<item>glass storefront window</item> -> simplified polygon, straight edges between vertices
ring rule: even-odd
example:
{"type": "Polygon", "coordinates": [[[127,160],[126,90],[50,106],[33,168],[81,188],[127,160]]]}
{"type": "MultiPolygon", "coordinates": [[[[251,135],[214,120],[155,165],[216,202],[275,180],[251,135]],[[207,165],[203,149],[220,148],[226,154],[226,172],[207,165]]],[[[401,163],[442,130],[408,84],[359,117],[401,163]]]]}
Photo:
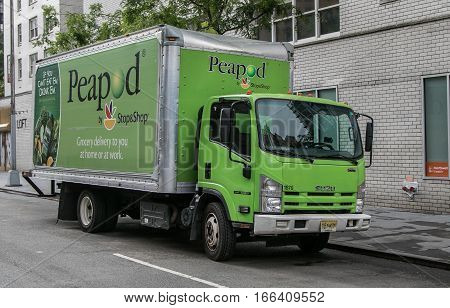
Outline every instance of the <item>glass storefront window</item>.
{"type": "Polygon", "coordinates": [[[423,83],[424,87],[425,132],[425,175],[429,177],[440,177],[449,178],[449,144],[448,113],[449,99],[448,94],[449,80],[449,76],[441,76],[439,77],[425,78],[423,83]]]}

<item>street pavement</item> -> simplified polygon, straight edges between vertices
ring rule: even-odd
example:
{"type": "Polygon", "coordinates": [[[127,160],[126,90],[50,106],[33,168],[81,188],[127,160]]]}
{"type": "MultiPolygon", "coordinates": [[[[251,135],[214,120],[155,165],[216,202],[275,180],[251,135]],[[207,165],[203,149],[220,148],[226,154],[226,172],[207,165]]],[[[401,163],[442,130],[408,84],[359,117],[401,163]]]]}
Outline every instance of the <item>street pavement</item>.
{"type": "Polygon", "coordinates": [[[205,257],[199,244],[189,242],[182,233],[157,231],[140,226],[138,222],[125,218],[120,219],[117,229],[111,233],[87,234],[80,231],[77,222],[56,222],[57,201],[12,193],[0,192],[0,287],[138,287],[212,287],[216,286],[235,287],[439,287],[450,287],[450,276],[448,271],[327,249],[317,255],[304,255],[295,247],[266,248],[264,243],[238,243],[235,257],[230,261],[222,263],[213,262],[205,257]]]}
{"type": "MultiPolygon", "coordinates": [[[[369,230],[364,232],[354,232],[336,233],[331,235],[330,243],[403,255],[450,263],[450,215],[438,215],[417,213],[413,213],[395,208],[377,207],[367,207],[365,212],[372,216],[371,226],[369,230]]],[[[7,188],[9,190],[36,194],[33,188],[23,178],[21,179],[23,186],[7,188]]],[[[46,194],[50,194],[50,182],[46,180],[33,179],[36,183],[46,194]]],[[[7,173],[0,172],[0,191],[6,188],[7,173]]]]}

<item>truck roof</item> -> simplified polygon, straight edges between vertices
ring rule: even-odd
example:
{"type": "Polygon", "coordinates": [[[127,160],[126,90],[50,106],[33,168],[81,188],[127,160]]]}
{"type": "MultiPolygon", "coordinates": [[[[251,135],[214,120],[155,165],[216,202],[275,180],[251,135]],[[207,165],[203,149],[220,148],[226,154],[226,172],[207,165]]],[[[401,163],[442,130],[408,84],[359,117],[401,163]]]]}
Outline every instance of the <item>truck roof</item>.
{"type": "Polygon", "coordinates": [[[289,43],[268,42],[237,37],[213,34],[182,29],[168,25],[160,25],[142,30],[86,46],[57,54],[38,61],[41,66],[67,60],[75,57],[82,56],[123,45],[132,42],[138,41],[147,38],[156,37],[160,41],[162,45],[173,45],[191,49],[255,56],[259,57],[284,61],[292,60],[293,56],[293,46],[289,43]]]}
{"type": "Polygon", "coordinates": [[[250,98],[254,101],[261,98],[270,98],[277,99],[292,100],[310,102],[324,104],[333,105],[342,107],[351,108],[346,102],[337,102],[332,100],[321,98],[312,97],[290,94],[266,93],[254,93],[250,94],[241,94],[212,97],[215,98],[231,98],[229,99],[246,97],[250,98]]]}

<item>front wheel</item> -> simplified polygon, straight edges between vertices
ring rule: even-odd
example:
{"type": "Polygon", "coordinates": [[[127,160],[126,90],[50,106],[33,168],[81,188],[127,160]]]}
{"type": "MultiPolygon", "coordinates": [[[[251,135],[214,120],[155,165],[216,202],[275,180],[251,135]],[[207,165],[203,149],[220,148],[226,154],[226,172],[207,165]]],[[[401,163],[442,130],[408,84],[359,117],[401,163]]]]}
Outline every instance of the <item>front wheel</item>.
{"type": "Polygon", "coordinates": [[[203,234],[204,250],[209,259],[216,261],[223,261],[231,258],[234,252],[236,241],[235,234],[231,224],[228,220],[224,209],[220,203],[216,202],[209,203],[204,211],[203,228],[203,234]]]}
{"type": "Polygon", "coordinates": [[[302,252],[309,253],[316,253],[324,249],[326,246],[328,242],[330,235],[330,233],[318,233],[320,234],[316,234],[306,235],[299,239],[299,243],[298,245],[302,252]]]}

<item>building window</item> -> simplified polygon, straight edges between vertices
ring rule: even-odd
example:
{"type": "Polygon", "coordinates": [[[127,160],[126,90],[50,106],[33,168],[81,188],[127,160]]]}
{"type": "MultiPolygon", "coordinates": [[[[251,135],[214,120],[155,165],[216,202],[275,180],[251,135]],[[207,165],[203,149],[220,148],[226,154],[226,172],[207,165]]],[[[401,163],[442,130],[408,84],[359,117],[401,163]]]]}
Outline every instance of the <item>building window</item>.
{"type": "Polygon", "coordinates": [[[38,60],[38,55],[39,54],[35,53],[29,56],[29,76],[30,78],[33,77],[34,72],[37,60],[38,60]]]}
{"type": "Polygon", "coordinates": [[[23,72],[23,70],[22,59],[18,59],[18,80],[22,80],[23,72]]]}
{"type": "Polygon", "coordinates": [[[450,116],[449,111],[450,100],[449,93],[449,83],[450,75],[433,77],[423,79],[423,88],[425,133],[425,176],[430,177],[449,178],[449,138],[450,134],[449,127],[449,120],[450,116]]]}
{"type": "Polygon", "coordinates": [[[17,0],[17,11],[20,11],[22,7],[21,4],[21,0],[17,0]]]}
{"type": "Polygon", "coordinates": [[[256,39],[258,40],[271,42],[272,40],[272,34],[270,26],[271,25],[267,26],[269,27],[261,26],[257,28],[256,39]]]}
{"type": "Polygon", "coordinates": [[[37,17],[35,17],[29,20],[29,25],[30,41],[37,38],[38,36],[38,30],[37,17]]]}
{"type": "Polygon", "coordinates": [[[338,96],[337,87],[331,87],[329,88],[325,88],[311,89],[301,90],[294,93],[298,95],[301,96],[315,97],[333,100],[334,101],[338,101],[338,96]]]}
{"type": "Polygon", "coordinates": [[[306,39],[316,39],[328,34],[339,33],[340,29],[340,5],[339,0],[293,0],[287,2],[281,11],[285,14],[277,14],[273,20],[273,27],[275,35],[274,39],[279,42],[288,41],[300,41],[306,39]],[[290,7],[293,9],[285,9],[290,7]]]}
{"type": "Polygon", "coordinates": [[[36,0],[29,0],[29,4],[30,6],[36,3],[38,1],[36,0]]]}
{"type": "Polygon", "coordinates": [[[7,82],[10,83],[11,83],[11,57],[9,54],[7,57],[7,82]]]}
{"type": "Polygon", "coordinates": [[[22,24],[18,24],[17,29],[17,42],[18,46],[21,46],[22,44],[22,24]]]}

